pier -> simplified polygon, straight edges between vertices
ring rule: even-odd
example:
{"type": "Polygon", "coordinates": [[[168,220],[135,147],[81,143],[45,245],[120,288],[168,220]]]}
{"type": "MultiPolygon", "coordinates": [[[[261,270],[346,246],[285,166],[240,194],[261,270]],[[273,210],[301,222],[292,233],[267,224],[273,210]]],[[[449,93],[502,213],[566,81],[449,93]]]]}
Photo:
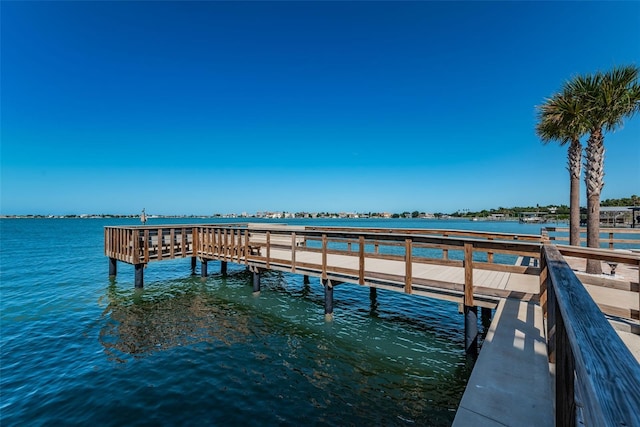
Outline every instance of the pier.
{"type": "Polygon", "coordinates": [[[465,350],[474,357],[477,353],[478,329],[478,307],[486,314],[495,309],[495,316],[458,411],[454,424],[463,425],[470,420],[482,420],[491,425],[554,425],[575,425],[579,420],[587,425],[640,425],[640,366],[605,315],[618,317],[632,328],[640,319],[639,265],[640,255],[635,251],[597,250],[552,244],[548,234],[522,235],[454,230],[399,229],[287,226],[264,224],[215,224],[211,225],[174,225],[147,227],[105,227],[105,254],[109,259],[109,275],[116,276],[118,261],[135,266],[135,287],[144,287],[144,268],[148,263],[179,258],[191,258],[191,273],[196,274],[198,260],[202,278],[208,275],[210,261],[219,261],[221,273],[225,274],[228,262],[244,265],[252,273],[253,292],[260,292],[260,276],[267,270],[285,271],[319,279],[325,291],[324,315],[329,319],[333,314],[333,288],[343,284],[369,287],[373,299],[379,289],[457,302],[465,318],[465,350]],[[582,260],[595,259],[626,273],[624,280],[596,278],[584,284],[566,259],[582,260]],[[499,420],[494,408],[518,408],[499,420]],[[529,381],[534,372],[537,381],[529,381]]]}

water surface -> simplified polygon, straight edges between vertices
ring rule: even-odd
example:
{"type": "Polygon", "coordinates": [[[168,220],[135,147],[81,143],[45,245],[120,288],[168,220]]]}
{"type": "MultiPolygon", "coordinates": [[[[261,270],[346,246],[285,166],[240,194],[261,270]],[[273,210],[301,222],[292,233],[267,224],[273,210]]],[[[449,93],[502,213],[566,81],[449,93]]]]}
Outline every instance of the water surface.
{"type": "MultiPolygon", "coordinates": [[[[252,295],[251,278],[243,267],[230,263],[227,277],[220,276],[218,263],[209,263],[210,278],[190,277],[190,259],[150,263],[145,272],[145,290],[133,289],[133,267],[120,262],[117,280],[109,280],[107,259],[103,253],[103,226],[137,224],[137,220],[109,219],[1,219],[0,224],[0,304],[1,314],[0,415],[2,425],[195,425],[450,425],[471,370],[463,351],[463,321],[456,304],[379,290],[377,304],[370,302],[368,288],[341,284],[334,291],[334,322],[324,322],[322,286],[313,277],[310,285],[303,285],[302,276],[276,272],[264,273],[260,296],[252,295]]],[[[536,234],[540,226],[506,223],[409,220],[333,220],[291,220],[295,224],[346,226],[473,229],[536,234]]],[[[186,221],[157,219],[150,225],[186,221]]]]}

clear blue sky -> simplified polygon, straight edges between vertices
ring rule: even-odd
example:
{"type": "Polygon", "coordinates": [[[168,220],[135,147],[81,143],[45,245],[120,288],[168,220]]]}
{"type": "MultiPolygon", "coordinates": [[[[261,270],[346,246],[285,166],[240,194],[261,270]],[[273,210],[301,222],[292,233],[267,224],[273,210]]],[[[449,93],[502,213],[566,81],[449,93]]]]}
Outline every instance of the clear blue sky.
{"type": "MultiPolygon", "coordinates": [[[[137,213],[144,207],[150,214],[201,214],[266,211],[404,211],[449,212],[521,205],[569,204],[566,147],[542,144],[535,135],[535,108],[572,76],[629,64],[640,65],[640,2],[17,2],[1,1],[1,214],[137,213]]],[[[636,116],[617,132],[607,134],[603,199],[640,194],[640,117],[636,116]]]]}

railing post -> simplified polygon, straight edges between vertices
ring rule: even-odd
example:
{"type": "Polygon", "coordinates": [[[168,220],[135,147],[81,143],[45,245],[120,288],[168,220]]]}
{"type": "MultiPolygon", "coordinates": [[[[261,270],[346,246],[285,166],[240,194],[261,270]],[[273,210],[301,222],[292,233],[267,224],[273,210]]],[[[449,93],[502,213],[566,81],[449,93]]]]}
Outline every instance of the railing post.
{"type": "Polygon", "coordinates": [[[169,236],[170,242],[170,247],[169,249],[170,259],[174,259],[175,257],[175,243],[176,245],[175,238],[175,229],[172,227],[170,230],[170,238],[169,236]]]}
{"type": "Polygon", "coordinates": [[[405,285],[404,290],[405,288],[405,293],[410,294],[412,293],[412,286],[411,288],[412,280],[412,239],[405,239],[405,285]]]}
{"type": "MultiPolygon", "coordinates": [[[[490,251],[488,252],[487,253],[487,262],[489,263],[493,263],[493,261],[494,253],[490,251]]],[[[494,240],[493,237],[488,237],[489,242],[494,240]]]]}
{"type": "Polygon", "coordinates": [[[473,245],[470,243],[464,243],[464,304],[467,306],[474,306],[473,287],[473,245]]]}
{"type": "Polygon", "coordinates": [[[140,238],[139,231],[140,230],[136,229],[133,232],[132,240],[133,240],[132,244],[133,248],[132,259],[133,263],[139,263],[143,257],[141,256],[140,249],[140,238]]]}
{"type": "Polygon", "coordinates": [[[249,245],[249,233],[248,229],[245,229],[244,234],[244,253],[245,265],[248,265],[250,252],[249,245]]]}
{"type": "Polygon", "coordinates": [[[185,258],[187,255],[187,242],[186,229],[182,227],[181,232],[181,247],[180,249],[181,253],[181,257],[185,258]]]}
{"type": "Polygon", "coordinates": [[[233,257],[235,250],[236,245],[235,244],[235,229],[231,229],[230,231],[229,229],[230,235],[229,254],[229,260],[233,262],[233,257]]]}
{"type": "Polygon", "coordinates": [[[228,230],[225,228],[223,231],[224,238],[223,245],[224,248],[222,252],[223,254],[223,259],[226,259],[228,255],[229,249],[228,234],[228,230]]]}
{"type": "Polygon", "coordinates": [[[478,333],[477,318],[477,308],[474,304],[473,289],[473,244],[464,242],[464,271],[465,275],[464,288],[464,305],[465,327],[465,352],[472,357],[477,357],[477,337],[478,333]]]}
{"type": "Polygon", "coordinates": [[[547,229],[546,227],[541,229],[541,243],[544,244],[549,242],[549,234],[547,229]]]}
{"type": "Polygon", "coordinates": [[[270,241],[270,231],[267,231],[266,234],[266,268],[269,269],[270,267],[270,252],[271,248],[270,241]]]}
{"type": "Polygon", "coordinates": [[[158,259],[159,261],[162,260],[163,256],[163,230],[162,228],[158,228],[158,233],[157,231],[158,237],[158,259]]]}
{"type": "Polygon", "coordinates": [[[149,234],[149,230],[145,229],[143,233],[143,240],[144,238],[143,247],[143,252],[144,264],[148,264],[150,260],[150,254],[149,241],[150,239],[149,234]]]}
{"type": "Polygon", "coordinates": [[[200,249],[200,240],[199,238],[200,228],[196,227],[193,227],[192,232],[192,255],[195,259],[196,258],[200,249]]]}
{"type": "Polygon", "coordinates": [[[110,238],[110,234],[109,229],[105,227],[103,233],[104,231],[104,251],[105,255],[110,256],[110,250],[109,246],[110,238]]]}
{"type": "Polygon", "coordinates": [[[365,241],[364,236],[359,236],[359,283],[360,285],[364,285],[365,281],[364,282],[365,262],[365,249],[364,251],[365,241]]]}
{"type": "Polygon", "coordinates": [[[294,273],[296,272],[296,233],[292,231],[291,238],[291,272],[294,273]]]}
{"type": "MultiPolygon", "coordinates": [[[[446,248],[442,250],[442,254],[443,260],[447,260],[449,259],[448,254],[448,248],[447,250],[446,248]]],[[[448,237],[448,235],[447,233],[443,233],[443,237],[448,237]]]]}
{"type": "Polygon", "coordinates": [[[321,279],[323,280],[327,280],[327,235],[323,233],[322,238],[322,272],[321,279]]]}

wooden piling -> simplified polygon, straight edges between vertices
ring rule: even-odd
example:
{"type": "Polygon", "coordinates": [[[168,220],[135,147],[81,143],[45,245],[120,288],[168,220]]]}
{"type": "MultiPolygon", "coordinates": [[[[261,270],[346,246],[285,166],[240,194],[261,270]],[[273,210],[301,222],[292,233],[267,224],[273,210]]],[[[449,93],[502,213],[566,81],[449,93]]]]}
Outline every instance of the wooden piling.
{"type": "Polygon", "coordinates": [[[370,294],[370,300],[372,304],[375,304],[377,301],[377,288],[372,286],[369,288],[370,294]]]}
{"type": "Polygon", "coordinates": [[[478,330],[477,321],[477,306],[468,306],[464,305],[465,327],[465,350],[468,355],[472,357],[477,357],[478,352],[477,341],[478,330]]]}
{"type": "Polygon", "coordinates": [[[490,325],[492,316],[492,311],[490,308],[486,307],[481,307],[481,323],[486,326],[488,327],[490,325]]]}
{"type": "Polygon", "coordinates": [[[370,293],[370,314],[375,315],[378,307],[377,296],[377,288],[373,287],[369,287],[370,293]]]}
{"type": "Polygon", "coordinates": [[[144,264],[136,264],[135,267],[135,288],[143,288],[144,282],[144,264]]]}
{"type": "Polygon", "coordinates": [[[260,271],[256,269],[252,272],[252,276],[253,292],[255,293],[259,293],[261,289],[261,275],[260,271]]]}
{"type": "Polygon", "coordinates": [[[207,260],[205,259],[201,259],[201,276],[202,278],[206,278],[208,276],[207,267],[207,260]]]}
{"type": "Polygon", "coordinates": [[[115,277],[117,274],[117,259],[113,258],[109,258],[109,277],[115,277]]]}
{"type": "Polygon", "coordinates": [[[224,276],[228,275],[227,274],[227,261],[221,261],[221,274],[224,276]]]}
{"type": "Polygon", "coordinates": [[[326,279],[322,281],[324,286],[325,308],[325,320],[332,320],[333,316],[333,285],[331,280],[326,279]]]}
{"type": "Polygon", "coordinates": [[[196,275],[196,269],[197,261],[197,257],[191,257],[191,275],[196,275]]]}

